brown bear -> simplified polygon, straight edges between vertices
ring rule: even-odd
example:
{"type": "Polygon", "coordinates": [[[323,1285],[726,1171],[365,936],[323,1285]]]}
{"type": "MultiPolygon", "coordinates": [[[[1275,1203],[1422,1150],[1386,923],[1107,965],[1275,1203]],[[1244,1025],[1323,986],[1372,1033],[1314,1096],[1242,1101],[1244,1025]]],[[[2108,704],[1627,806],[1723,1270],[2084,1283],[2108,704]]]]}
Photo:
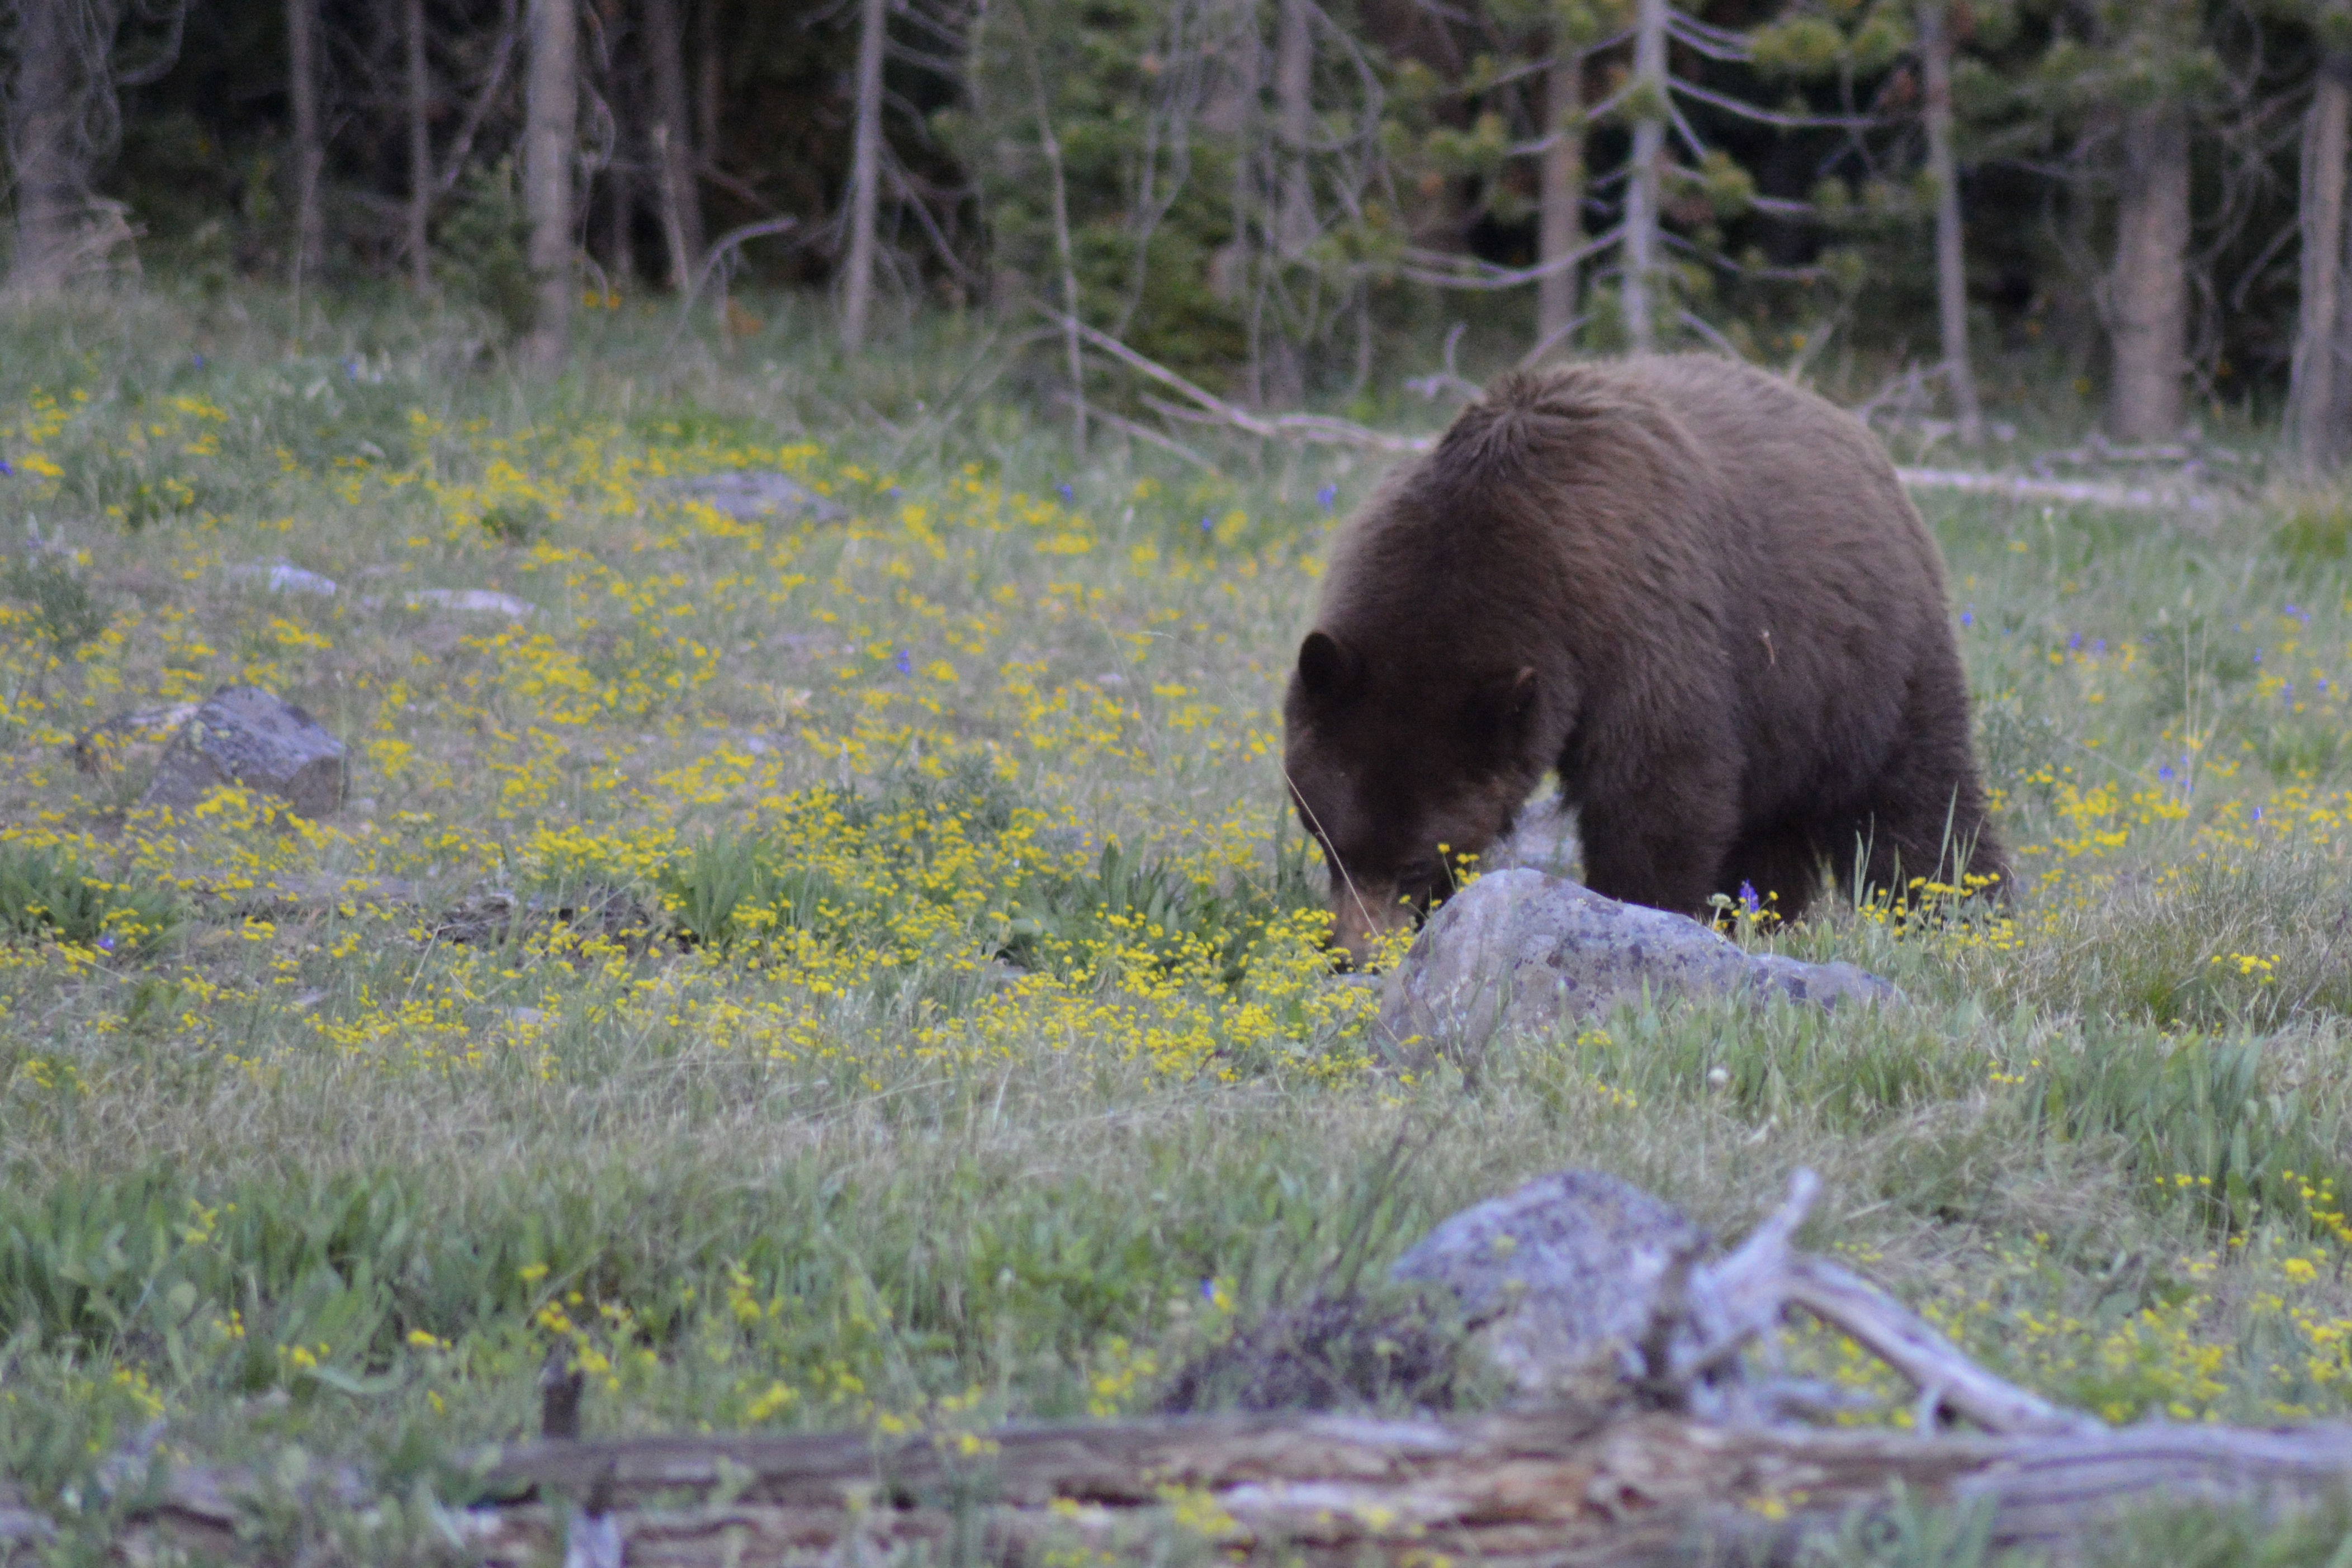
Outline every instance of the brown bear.
{"type": "Polygon", "coordinates": [[[1450,888],[1455,870],[1504,835],[1548,768],[1578,813],[1589,886],[1608,897],[1705,916],[1714,895],[1751,888],[1788,919],[1804,913],[1823,867],[1886,890],[1911,877],[2006,876],[2005,855],[1987,820],[1937,549],[1876,441],[1858,421],[1820,398],[1754,368],[1712,357],[1675,355],[1506,375],[1460,415],[1433,452],[1393,473],[1340,534],[1286,696],[1286,772],[1296,807],[1331,868],[1335,940],[1360,962],[1374,936],[1402,927],[1450,888]]]}

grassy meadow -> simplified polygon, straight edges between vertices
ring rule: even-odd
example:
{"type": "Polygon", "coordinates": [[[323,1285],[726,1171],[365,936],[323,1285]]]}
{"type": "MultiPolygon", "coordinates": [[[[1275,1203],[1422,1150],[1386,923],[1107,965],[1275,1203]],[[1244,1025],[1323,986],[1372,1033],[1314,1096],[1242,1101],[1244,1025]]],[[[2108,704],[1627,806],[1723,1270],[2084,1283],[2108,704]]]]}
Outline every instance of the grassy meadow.
{"type": "MultiPolygon", "coordinates": [[[[1320,956],[1319,871],[1283,808],[1277,700],[1329,531],[1380,471],[1362,455],[1218,449],[1219,471],[1098,431],[1090,458],[1006,391],[1010,340],[955,323],[856,364],[827,357],[816,312],[780,300],[750,335],[717,340],[648,308],[588,314],[575,372],[552,387],[520,382],[462,321],[353,303],[295,338],[272,298],[178,298],[163,288],[0,324],[0,1474],[60,1526],[59,1561],[104,1556],[124,1499],[99,1483],[110,1455],[251,1463],[273,1477],[355,1461],[385,1500],[425,1498],[472,1447],[535,1431],[540,1367],[557,1346],[588,1372],[587,1433],[983,1423],[1149,1410],[1168,1372],[1239,1317],[1391,1257],[1449,1211],[1566,1164],[1615,1171],[1737,1237],[1807,1164],[1829,1191],[1809,1237],[1899,1291],[2002,1374],[2109,1418],[2269,1422],[2352,1416],[2352,764],[2347,516],[2333,497],[2250,483],[2243,504],[2179,517],[1923,495],[1947,553],[1983,750],[2022,884],[2010,914],[1914,927],[1849,903],[1801,928],[1741,937],[1888,974],[1911,1001],[1874,1014],[1674,1007],[1495,1052],[1475,1082],[1384,1071],[1364,1043],[1375,995],[1320,956]],[[313,822],[234,790],[176,816],[138,804],[152,745],[72,743],[110,716],[193,701],[237,682],[299,702],[348,745],[349,803],[313,822]],[[674,482],[737,467],[787,472],[847,517],[730,519],[674,482]],[[435,604],[432,590],[496,591],[526,612],[435,604]],[[336,590],[269,578],[281,559],[336,590]]],[[[434,1558],[422,1505],[361,1527],[314,1500],[253,1526],[317,1562],[434,1558]]],[[[1886,1395],[1845,1346],[1812,1338],[1800,1359],[1886,1395]]]]}

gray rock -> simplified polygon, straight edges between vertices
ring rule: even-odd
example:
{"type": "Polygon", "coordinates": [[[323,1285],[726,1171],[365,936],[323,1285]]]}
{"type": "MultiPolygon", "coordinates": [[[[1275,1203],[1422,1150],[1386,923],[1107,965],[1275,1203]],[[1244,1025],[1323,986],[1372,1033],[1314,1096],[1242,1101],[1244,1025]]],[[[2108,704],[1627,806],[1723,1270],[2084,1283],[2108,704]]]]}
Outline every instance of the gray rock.
{"type": "Polygon", "coordinates": [[[345,779],[342,745],[302,709],[256,687],[226,687],[199,706],[166,747],[141,803],[179,809],[195,805],[215,789],[231,783],[279,795],[300,815],[314,818],[329,815],[341,804],[345,779]]]}
{"type": "Polygon", "coordinates": [[[230,580],[247,586],[265,588],[271,591],[300,593],[331,598],[338,591],[338,584],[330,578],[296,567],[282,558],[271,560],[252,562],[228,568],[226,574],[230,580]]]}
{"type": "Polygon", "coordinates": [[[405,603],[411,609],[437,609],[497,615],[514,620],[525,620],[541,613],[536,605],[499,591],[477,589],[459,590],[425,589],[410,591],[405,597],[405,603]]]}
{"type": "Polygon", "coordinates": [[[733,471],[671,480],[660,488],[678,497],[699,501],[739,521],[787,520],[803,518],[824,523],[845,521],[850,517],[846,508],[783,474],[761,471],[733,471]]]}
{"type": "Polygon", "coordinates": [[[1660,1301],[1685,1291],[1690,1267],[1709,1244],[1706,1233],[1674,1207],[1606,1173],[1567,1169],[1532,1181],[1509,1195],[1475,1205],[1444,1220],[1392,1266],[1393,1281],[1443,1287],[1457,1300],[1475,1344],[1524,1396],[1607,1405],[1641,1379],[1647,1366],[1642,1348],[1660,1301]]]}
{"type": "Polygon", "coordinates": [[[1573,883],[1520,868],[1486,874],[1437,910],[1385,985],[1378,1036],[1391,1051],[1410,1061],[1443,1052],[1470,1061],[1498,1033],[1545,1030],[1570,1021],[1603,1018],[1622,1003],[1675,997],[1780,996],[1825,1007],[1898,997],[1892,984],[1846,963],[1816,965],[1771,955],[1754,955],[1688,917],[1610,900],[1573,883]]]}
{"type": "Polygon", "coordinates": [[[1521,810],[1510,833],[1488,851],[1477,868],[1484,873],[1528,868],[1554,877],[1574,877],[1580,872],[1581,852],[1575,813],[1555,796],[1537,800],[1521,810]]]}

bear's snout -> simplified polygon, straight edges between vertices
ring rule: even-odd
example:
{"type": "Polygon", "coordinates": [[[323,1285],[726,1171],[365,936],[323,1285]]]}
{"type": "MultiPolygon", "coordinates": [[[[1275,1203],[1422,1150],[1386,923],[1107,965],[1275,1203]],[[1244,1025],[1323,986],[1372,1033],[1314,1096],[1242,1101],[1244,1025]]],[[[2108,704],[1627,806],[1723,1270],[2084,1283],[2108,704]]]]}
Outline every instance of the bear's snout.
{"type": "Polygon", "coordinates": [[[1393,883],[1369,884],[1335,875],[1329,902],[1333,921],[1331,942],[1336,956],[1344,956],[1346,968],[1360,970],[1374,956],[1385,939],[1400,931],[1411,931],[1418,922],[1420,911],[1393,883]]]}

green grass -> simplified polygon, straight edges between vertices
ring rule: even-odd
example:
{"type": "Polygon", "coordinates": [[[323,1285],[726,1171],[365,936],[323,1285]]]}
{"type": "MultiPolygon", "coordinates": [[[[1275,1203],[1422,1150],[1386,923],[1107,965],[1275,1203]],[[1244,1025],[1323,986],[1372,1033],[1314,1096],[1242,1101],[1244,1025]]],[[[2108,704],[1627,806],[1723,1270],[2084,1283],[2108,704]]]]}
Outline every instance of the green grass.
{"type": "MultiPolygon", "coordinates": [[[[1312,944],[1318,873],[1283,810],[1276,704],[1328,529],[1379,476],[1360,455],[1217,448],[1216,473],[1105,438],[1082,464],[984,326],[951,319],[846,364],[805,301],[761,301],[759,336],[723,341],[652,305],[585,314],[576,371],[551,387],[518,379],[493,329],[463,315],[350,298],[291,329],[281,298],[181,298],[165,287],[0,323],[0,528],[43,540],[0,583],[0,1465],[90,1553],[112,1538],[93,1468],[160,1416],[174,1454],[234,1462],[362,1461],[402,1520],[470,1446],[529,1433],[551,1343],[591,1365],[590,1432],[853,1424],[939,1410],[1005,1420],[1144,1410],[1182,1360],[1267,1310],[1371,1273],[1450,1210],[1566,1164],[1614,1170],[1736,1236],[1809,1164],[1831,1195],[1807,1237],[1880,1277],[2006,1374],[2105,1414],[2270,1421],[2349,1413],[2352,1075],[2346,1074],[2352,785],[2340,681],[2352,676],[2341,497],[2296,492],[2226,517],[2178,519],[1925,497],[1948,556],[1985,758],[2024,881],[2013,914],[1910,926],[1852,907],[1749,940],[1889,975],[1911,1004],[1872,1013],[1664,1007],[1493,1051],[1475,1079],[1382,1073],[1363,1047],[1364,988],[1328,974],[1312,944]],[[110,714],[197,697],[231,680],[269,685],[347,740],[352,806],[319,825],[238,799],[172,823],[137,811],[137,766],[78,774],[64,743],[110,714]],[[649,477],[741,465],[790,466],[856,520],[732,524],[674,502],[649,477]],[[539,607],[527,621],[409,607],[425,588],[494,589],[539,607]],[[333,598],[265,592],[226,569],[280,557],[340,584],[333,598]]],[[[1822,1562],[1974,1563],[1965,1522],[1927,1512],[1823,1545],[1822,1562]]],[[[339,1515],[291,1488],[274,1531],[331,1560],[377,1560],[339,1515]]],[[[2221,1516],[2171,1529],[2184,1543],[2252,1539],[2221,1516]]]]}

